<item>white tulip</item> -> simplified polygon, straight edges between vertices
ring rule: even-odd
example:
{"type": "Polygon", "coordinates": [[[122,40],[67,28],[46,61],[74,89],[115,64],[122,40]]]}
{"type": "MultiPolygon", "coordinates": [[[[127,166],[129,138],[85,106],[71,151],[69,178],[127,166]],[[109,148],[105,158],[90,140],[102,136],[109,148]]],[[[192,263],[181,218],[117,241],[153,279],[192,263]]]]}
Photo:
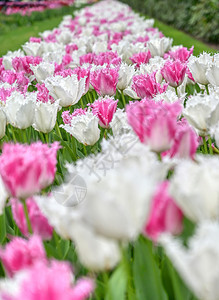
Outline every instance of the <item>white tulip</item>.
{"type": "Polygon", "coordinates": [[[178,205],[182,210],[185,215],[194,222],[200,222],[206,219],[219,220],[219,184],[218,186],[219,178],[219,161],[216,157],[210,156],[198,156],[196,162],[189,160],[181,161],[176,168],[173,176],[171,179],[170,192],[173,197],[178,205]]]}
{"type": "Polygon", "coordinates": [[[54,103],[49,103],[51,102],[44,103],[40,101],[38,101],[37,103],[36,101],[35,109],[33,125],[32,125],[34,129],[41,132],[46,133],[50,132],[55,126],[57,118],[57,114],[59,107],[59,101],[57,101],[54,103]]]}
{"type": "Polygon", "coordinates": [[[80,261],[88,268],[92,270],[97,271],[107,270],[113,268],[118,262],[120,258],[119,244],[115,240],[107,238],[98,234],[92,227],[83,220],[81,213],[78,206],[68,207],[59,204],[57,200],[51,196],[49,197],[36,197],[36,201],[43,213],[48,219],[50,223],[55,229],[63,238],[70,239],[75,243],[77,252],[79,256],[80,261]]]}
{"type": "Polygon", "coordinates": [[[219,98],[216,94],[206,95],[199,94],[195,96],[192,96],[187,100],[186,107],[183,111],[183,114],[191,125],[198,130],[200,136],[205,136],[209,133],[211,126],[215,125],[219,120],[219,98]]]}
{"type": "Polygon", "coordinates": [[[199,225],[194,236],[189,239],[189,247],[187,248],[178,240],[167,234],[163,234],[160,238],[160,242],[175,267],[183,279],[200,300],[219,300],[219,289],[218,285],[219,277],[219,271],[218,267],[219,261],[219,224],[217,223],[205,222],[199,225]]]}
{"type": "Polygon", "coordinates": [[[20,129],[25,129],[32,125],[33,123],[36,98],[37,97],[36,93],[27,93],[26,96],[17,91],[13,91],[11,94],[7,99],[5,106],[5,112],[8,122],[15,127],[19,128],[20,129]]]}
{"type": "Polygon", "coordinates": [[[159,56],[163,57],[165,52],[169,51],[169,50],[172,45],[173,39],[168,38],[164,37],[161,38],[153,39],[149,41],[148,40],[147,46],[150,51],[152,57],[159,56]]]}
{"type": "Polygon", "coordinates": [[[6,124],[7,122],[6,116],[4,111],[0,106],[0,139],[4,137],[5,135],[6,124]]]}
{"type": "Polygon", "coordinates": [[[41,56],[43,51],[42,50],[42,44],[37,42],[38,43],[34,42],[26,42],[22,47],[26,54],[26,55],[31,56],[41,56]]]}
{"type": "Polygon", "coordinates": [[[126,63],[122,63],[119,70],[119,78],[117,86],[117,89],[122,90],[126,89],[131,83],[133,77],[135,73],[135,69],[134,66],[128,65],[126,63]]]}
{"type": "Polygon", "coordinates": [[[84,115],[79,115],[72,118],[71,125],[65,124],[67,125],[60,125],[60,127],[64,128],[67,132],[74,136],[79,142],[85,145],[93,145],[99,140],[100,136],[100,131],[98,127],[98,118],[95,116],[89,111],[84,115]]]}
{"type": "Polygon", "coordinates": [[[189,57],[188,64],[189,70],[190,70],[195,81],[200,84],[205,85],[209,84],[209,81],[206,76],[206,72],[208,69],[208,68],[212,66],[213,62],[213,58],[210,54],[204,53],[197,57],[193,56],[193,55],[189,57]]]}
{"type": "Polygon", "coordinates": [[[218,65],[213,65],[208,69],[206,73],[206,77],[210,84],[217,86],[219,86],[219,62],[218,65]]]}
{"type": "Polygon", "coordinates": [[[68,107],[68,106],[76,104],[80,99],[81,98],[85,91],[85,84],[86,78],[81,78],[79,81],[76,74],[63,78],[61,75],[59,75],[52,77],[46,79],[45,84],[45,85],[49,91],[51,96],[56,100],[60,99],[60,105],[63,107],[68,107]]]}
{"type": "Polygon", "coordinates": [[[31,65],[30,67],[33,72],[36,79],[39,83],[43,83],[47,78],[53,76],[55,69],[55,67],[53,63],[45,62],[41,62],[41,63],[35,66],[31,65]]]}
{"type": "Polygon", "coordinates": [[[112,129],[114,137],[115,136],[119,136],[124,133],[126,133],[133,132],[133,131],[132,127],[128,124],[127,117],[127,115],[125,111],[121,109],[117,109],[113,116],[113,118],[110,124],[110,125],[112,129]]]}
{"type": "Polygon", "coordinates": [[[9,195],[3,182],[1,176],[0,177],[0,216],[3,212],[3,208],[4,210],[5,204],[6,202],[9,197],[9,195]]]}

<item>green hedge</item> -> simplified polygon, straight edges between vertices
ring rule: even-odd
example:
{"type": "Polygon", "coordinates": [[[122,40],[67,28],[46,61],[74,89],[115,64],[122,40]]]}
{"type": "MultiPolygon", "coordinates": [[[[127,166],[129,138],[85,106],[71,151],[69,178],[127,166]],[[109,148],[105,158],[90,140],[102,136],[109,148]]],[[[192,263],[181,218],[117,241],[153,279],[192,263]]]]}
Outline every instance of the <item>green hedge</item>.
{"type": "Polygon", "coordinates": [[[0,14],[0,34],[6,33],[18,27],[26,26],[30,26],[34,24],[36,22],[50,19],[55,17],[62,16],[69,14],[72,14],[75,9],[75,7],[71,6],[63,6],[62,8],[56,9],[48,9],[41,12],[32,12],[30,16],[25,15],[25,16],[19,15],[21,14],[5,15],[1,13],[0,14]]]}
{"type": "Polygon", "coordinates": [[[141,13],[158,19],[179,29],[183,30],[188,33],[198,38],[200,38],[206,41],[215,43],[219,43],[219,0],[173,0],[121,0],[121,1],[130,5],[134,9],[141,13]]]}

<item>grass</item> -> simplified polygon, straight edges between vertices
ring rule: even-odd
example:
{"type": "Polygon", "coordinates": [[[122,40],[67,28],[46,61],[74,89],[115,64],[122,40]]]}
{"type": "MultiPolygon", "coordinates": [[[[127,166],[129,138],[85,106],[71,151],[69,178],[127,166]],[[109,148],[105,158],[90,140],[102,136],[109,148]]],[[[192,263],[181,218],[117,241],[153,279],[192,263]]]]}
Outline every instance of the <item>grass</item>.
{"type": "Polygon", "coordinates": [[[165,36],[173,38],[173,45],[182,45],[188,48],[191,48],[194,44],[194,49],[193,53],[194,55],[198,55],[204,51],[207,52],[215,53],[219,52],[215,49],[209,47],[209,46],[185,33],[163,23],[157,20],[155,20],[155,24],[154,26],[159,28],[160,32],[161,30],[165,36]]]}
{"type": "MultiPolygon", "coordinates": [[[[47,30],[57,27],[62,20],[63,16],[58,16],[60,17],[55,17],[48,20],[36,22],[31,26],[20,27],[0,36],[0,56],[6,54],[8,50],[14,51],[21,47],[21,45],[28,41],[31,36],[38,36],[38,33],[47,30]]],[[[173,38],[173,45],[182,45],[189,48],[194,45],[194,55],[197,55],[203,52],[203,51],[215,53],[219,51],[211,48],[205,44],[197,40],[181,31],[177,30],[172,27],[165,24],[155,19],[155,27],[158,27],[160,31],[162,31],[165,36],[173,38]]]]}
{"type": "Polygon", "coordinates": [[[18,49],[27,41],[28,41],[31,36],[37,37],[40,31],[41,32],[42,32],[46,30],[50,30],[59,25],[63,18],[62,16],[58,16],[60,17],[55,17],[47,20],[41,21],[34,23],[34,25],[30,26],[20,27],[13,30],[4,34],[0,35],[0,56],[6,54],[9,50],[13,51],[18,49]]]}

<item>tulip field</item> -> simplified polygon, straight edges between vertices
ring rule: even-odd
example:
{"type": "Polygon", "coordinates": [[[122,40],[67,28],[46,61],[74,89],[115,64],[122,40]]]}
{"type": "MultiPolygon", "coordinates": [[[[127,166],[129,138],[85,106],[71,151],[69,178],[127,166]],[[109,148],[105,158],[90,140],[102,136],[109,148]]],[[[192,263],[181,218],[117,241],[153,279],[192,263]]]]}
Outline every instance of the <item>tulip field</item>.
{"type": "Polygon", "coordinates": [[[31,37],[18,51],[9,51],[0,58],[0,274],[0,300],[81,300],[85,299],[114,300],[219,300],[219,295],[219,130],[219,53],[202,53],[196,57],[193,53],[194,47],[188,49],[182,45],[173,46],[173,40],[154,27],[154,20],[142,17],[127,5],[113,0],[104,0],[74,11],[74,15],[66,15],[58,27],[41,33],[36,37],[31,37]]]}

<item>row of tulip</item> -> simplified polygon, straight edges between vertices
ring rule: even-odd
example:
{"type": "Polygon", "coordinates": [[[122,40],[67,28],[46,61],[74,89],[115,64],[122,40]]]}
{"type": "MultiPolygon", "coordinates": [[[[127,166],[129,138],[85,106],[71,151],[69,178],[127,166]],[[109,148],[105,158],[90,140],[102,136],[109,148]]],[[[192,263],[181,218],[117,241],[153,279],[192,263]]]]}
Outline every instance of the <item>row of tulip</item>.
{"type": "Polygon", "coordinates": [[[153,24],[153,19],[145,19],[132,11],[128,6],[112,0],[106,0],[78,11],[74,19],[66,15],[58,28],[41,33],[39,38],[33,37],[17,51],[8,53],[0,59],[0,135],[2,147],[0,158],[0,242],[4,245],[0,251],[2,263],[0,275],[5,278],[0,280],[0,298],[4,300],[41,299],[67,300],[92,298],[97,299],[194,299],[217,300],[219,296],[217,286],[219,249],[218,245],[219,227],[219,167],[219,56],[204,53],[197,57],[193,56],[193,48],[189,49],[182,46],[172,46],[172,39],[165,37],[153,24]]]}

